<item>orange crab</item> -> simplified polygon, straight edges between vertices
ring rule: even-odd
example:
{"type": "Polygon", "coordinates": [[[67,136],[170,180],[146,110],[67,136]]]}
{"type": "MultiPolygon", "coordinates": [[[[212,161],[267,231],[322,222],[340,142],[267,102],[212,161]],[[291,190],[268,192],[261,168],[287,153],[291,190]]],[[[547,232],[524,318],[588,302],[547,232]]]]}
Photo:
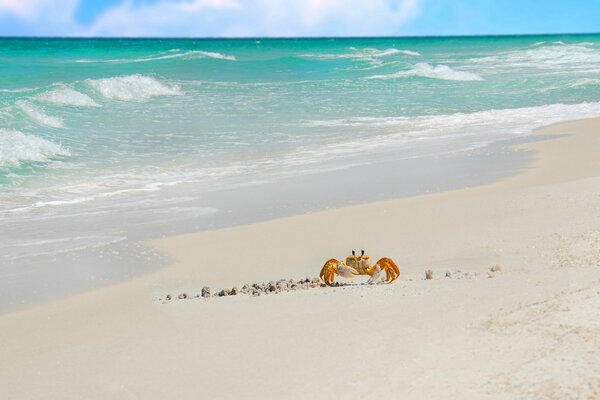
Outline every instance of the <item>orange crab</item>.
{"type": "Polygon", "coordinates": [[[320,273],[320,277],[328,286],[333,286],[335,274],[346,278],[350,278],[359,275],[369,275],[370,277],[367,283],[371,284],[377,282],[381,276],[382,272],[385,272],[385,282],[390,283],[397,279],[400,274],[400,270],[392,259],[388,258],[381,258],[375,265],[371,266],[370,261],[370,256],[365,255],[365,251],[361,250],[360,256],[356,256],[356,251],[352,250],[352,256],[348,256],[345,262],[332,258],[325,263],[320,273]]]}

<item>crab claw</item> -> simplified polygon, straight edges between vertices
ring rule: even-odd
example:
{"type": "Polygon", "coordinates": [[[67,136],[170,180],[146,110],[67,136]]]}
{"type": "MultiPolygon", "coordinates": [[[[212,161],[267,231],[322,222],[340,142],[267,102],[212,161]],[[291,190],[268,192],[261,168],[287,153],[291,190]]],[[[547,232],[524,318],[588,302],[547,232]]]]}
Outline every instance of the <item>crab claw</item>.
{"type": "Polygon", "coordinates": [[[339,275],[343,277],[352,277],[360,274],[355,269],[336,259],[331,258],[324,265],[320,273],[320,278],[329,286],[333,285],[335,275],[339,275]]]}
{"type": "Polygon", "coordinates": [[[400,270],[392,259],[383,257],[374,265],[375,268],[379,267],[381,271],[386,271],[386,280],[385,278],[386,283],[390,283],[397,279],[400,274],[400,270]]]}

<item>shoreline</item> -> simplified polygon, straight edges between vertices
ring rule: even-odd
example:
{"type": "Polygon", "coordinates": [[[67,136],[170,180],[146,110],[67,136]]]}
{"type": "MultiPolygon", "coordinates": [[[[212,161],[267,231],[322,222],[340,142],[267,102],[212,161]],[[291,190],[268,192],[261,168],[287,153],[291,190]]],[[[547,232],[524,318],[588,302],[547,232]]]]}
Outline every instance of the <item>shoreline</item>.
{"type": "MultiPolygon", "coordinates": [[[[151,247],[172,258],[174,262],[166,268],[183,263],[188,270],[193,261],[186,257],[177,260],[179,256],[195,245],[199,245],[205,237],[208,241],[206,248],[219,249],[224,255],[230,255],[232,250],[218,247],[230,233],[237,235],[235,246],[239,243],[245,235],[259,227],[273,225],[276,230],[280,228],[293,231],[285,221],[298,225],[298,230],[308,220],[307,225],[317,225],[316,220],[332,216],[332,221],[341,222],[335,214],[349,214],[366,209],[394,207],[403,202],[416,205],[424,199],[437,200],[444,197],[475,193],[480,194],[528,186],[551,184],[593,176],[600,169],[600,165],[593,151],[588,150],[586,154],[562,154],[561,147],[556,141],[562,141],[567,144],[574,141],[572,132],[566,133],[564,128],[579,130],[584,129],[589,122],[600,123],[600,117],[555,123],[535,130],[528,142],[516,145],[508,151],[526,151],[533,157],[524,169],[506,177],[481,185],[399,198],[334,208],[253,223],[239,225],[213,230],[172,236],[147,242],[151,247]],[[544,158],[539,154],[544,152],[544,158]],[[565,163],[568,167],[562,168],[565,163]]],[[[367,246],[358,239],[362,235],[358,232],[350,235],[346,241],[351,245],[347,249],[339,248],[340,255],[322,250],[323,257],[298,261],[292,259],[286,260],[287,265],[295,265],[297,270],[302,271],[301,265],[321,265],[317,262],[330,256],[343,257],[352,249],[361,247],[378,248],[387,247],[381,245],[367,246]]],[[[209,284],[219,284],[226,286],[247,283],[240,280],[228,281],[209,271],[202,271],[208,274],[204,281],[209,284]]],[[[303,278],[302,272],[293,275],[293,269],[288,269],[290,276],[285,275],[276,277],[259,276],[266,281],[283,278],[303,278]]],[[[255,273],[261,269],[259,263],[255,263],[251,269],[248,265],[246,270],[255,273]]],[[[225,263],[235,266],[235,260],[229,257],[225,263]]],[[[316,248],[323,248],[317,239],[314,244],[316,248]]],[[[190,258],[198,255],[194,252],[188,252],[190,258]]],[[[364,219],[363,226],[368,227],[369,221],[364,219]]],[[[269,242],[268,238],[262,237],[264,244],[269,242]]],[[[586,149],[594,149],[593,145],[589,145],[586,149]]],[[[592,136],[590,140],[598,140],[592,136]]],[[[385,255],[377,253],[377,257],[385,255]]],[[[297,241],[303,241],[298,236],[297,241]]],[[[246,276],[248,281],[252,276],[246,276]]]]}
{"type": "MultiPolygon", "coordinates": [[[[485,179],[482,183],[462,187],[454,185],[449,189],[442,189],[431,192],[419,192],[404,194],[394,197],[335,206],[331,208],[327,206],[321,209],[271,217],[266,217],[241,223],[227,224],[223,227],[210,228],[197,231],[170,234],[160,239],[133,240],[125,246],[137,248],[145,256],[152,255],[157,259],[162,259],[160,263],[153,262],[154,267],[144,270],[138,266],[133,269],[134,273],[128,272],[126,276],[117,280],[110,280],[106,283],[99,286],[88,286],[81,290],[75,290],[60,296],[52,296],[48,299],[25,306],[18,306],[12,305],[4,311],[0,312],[0,316],[65,299],[117,285],[141,278],[158,272],[173,265],[176,256],[169,247],[170,238],[187,237],[191,235],[200,235],[240,228],[292,218],[299,218],[316,214],[332,212],[357,207],[388,203],[405,199],[416,199],[426,196],[449,193],[458,191],[484,188],[491,185],[509,183],[513,178],[517,178],[533,166],[536,161],[536,155],[535,144],[549,140],[554,140],[553,136],[560,135],[560,127],[566,124],[576,124],[597,118],[586,118],[555,123],[535,129],[527,138],[522,138],[511,144],[493,144],[501,147],[494,152],[502,151],[513,154],[509,156],[517,165],[512,165],[513,171],[506,171],[500,176],[485,179]]],[[[134,254],[125,259],[137,265],[134,254]]],[[[225,282],[215,281],[208,284],[221,284],[225,286],[232,286],[225,282]]],[[[118,260],[118,265],[124,265],[125,260],[118,260]]],[[[304,275],[295,275],[294,278],[304,278],[304,275]]],[[[280,278],[273,278],[263,277],[267,281],[280,278]]],[[[116,253],[122,253],[122,249],[118,247],[116,253]]],[[[234,281],[233,284],[242,284],[242,282],[234,281]]],[[[382,166],[374,165],[375,170],[382,166]]]]}
{"type": "Polygon", "coordinates": [[[593,316],[598,304],[596,292],[600,291],[600,202],[600,161],[595,150],[600,144],[600,117],[551,125],[535,132],[539,140],[519,146],[520,151],[534,151],[531,164],[514,176],[483,186],[351,206],[223,229],[164,238],[148,243],[174,257],[173,265],[127,281],[0,316],[0,337],[5,345],[0,353],[8,368],[0,368],[0,398],[76,398],[94,388],[91,399],[141,397],[149,399],[202,394],[210,398],[240,398],[248,395],[289,398],[386,398],[473,398],[539,397],[556,392],[564,398],[583,398],[600,394],[600,352],[595,345],[600,338],[600,330],[593,316]],[[165,293],[199,290],[202,286],[225,287],[247,283],[317,275],[325,258],[346,256],[351,249],[365,249],[373,257],[392,257],[403,272],[396,284],[329,288],[253,298],[240,296],[162,304],[155,300],[165,293]],[[444,273],[458,269],[474,277],[445,278],[444,273]],[[490,266],[500,264],[501,272],[487,278],[490,266]],[[424,269],[431,269],[435,279],[423,280],[424,269]],[[331,371],[345,371],[340,382],[331,371]]]}
{"type": "MultiPolygon", "coordinates": [[[[159,204],[151,214],[149,210],[138,211],[125,207],[122,212],[106,213],[92,208],[81,213],[91,213],[91,220],[76,221],[78,211],[66,209],[63,220],[48,219],[41,227],[34,219],[28,224],[15,224],[3,233],[9,239],[3,249],[8,256],[14,251],[23,256],[5,264],[0,278],[0,314],[71,296],[148,274],[168,266],[169,259],[144,244],[157,238],[230,228],[347,207],[485,185],[496,182],[514,174],[525,167],[532,154],[512,149],[516,144],[531,142],[533,133],[526,136],[498,141],[483,148],[468,151],[413,159],[386,160],[382,158],[371,164],[302,174],[237,188],[203,193],[200,187],[196,193],[188,188],[166,188],[147,198],[145,202],[159,204]],[[63,231],[90,244],[70,251],[71,246],[78,248],[79,242],[45,240],[44,232],[63,231]],[[33,249],[22,244],[31,241],[30,226],[34,221],[41,235],[38,239],[50,247],[49,254],[42,248],[33,249]],[[188,198],[185,202],[174,201],[172,208],[168,206],[170,199],[188,198]],[[203,213],[208,209],[215,209],[214,213],[203,213]]],[[[114,199],[127,203],[130,199],[114,199]]]]}

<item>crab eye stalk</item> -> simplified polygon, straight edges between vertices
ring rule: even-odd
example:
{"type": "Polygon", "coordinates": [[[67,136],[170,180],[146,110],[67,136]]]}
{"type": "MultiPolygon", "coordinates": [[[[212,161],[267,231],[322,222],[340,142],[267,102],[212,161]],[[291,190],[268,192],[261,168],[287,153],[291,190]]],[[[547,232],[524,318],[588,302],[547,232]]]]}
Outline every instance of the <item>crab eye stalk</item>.
{"type": "Polygon", "coordinates": [[[364,256],[365,252],[364,250],[361,250],[361,256],[364,256]]]}
{"type": "Polygon", "coordinates": [[[356,251],[352,250],[352,255],[355,256],[355,252],[356,251]]]}

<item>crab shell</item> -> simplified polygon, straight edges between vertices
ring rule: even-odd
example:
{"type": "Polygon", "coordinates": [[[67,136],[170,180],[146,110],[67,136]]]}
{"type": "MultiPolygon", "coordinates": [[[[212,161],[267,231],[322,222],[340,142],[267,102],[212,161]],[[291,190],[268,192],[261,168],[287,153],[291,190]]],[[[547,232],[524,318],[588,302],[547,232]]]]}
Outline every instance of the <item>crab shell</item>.
{"type": "Polygon", "coordinates": [[[356,270],[361,274],[365,274],[367,270],[371,267],[370,256],[363,255],[361,256],[348,256],[346,259],[346,265],[350,266],[356,270]]]}

